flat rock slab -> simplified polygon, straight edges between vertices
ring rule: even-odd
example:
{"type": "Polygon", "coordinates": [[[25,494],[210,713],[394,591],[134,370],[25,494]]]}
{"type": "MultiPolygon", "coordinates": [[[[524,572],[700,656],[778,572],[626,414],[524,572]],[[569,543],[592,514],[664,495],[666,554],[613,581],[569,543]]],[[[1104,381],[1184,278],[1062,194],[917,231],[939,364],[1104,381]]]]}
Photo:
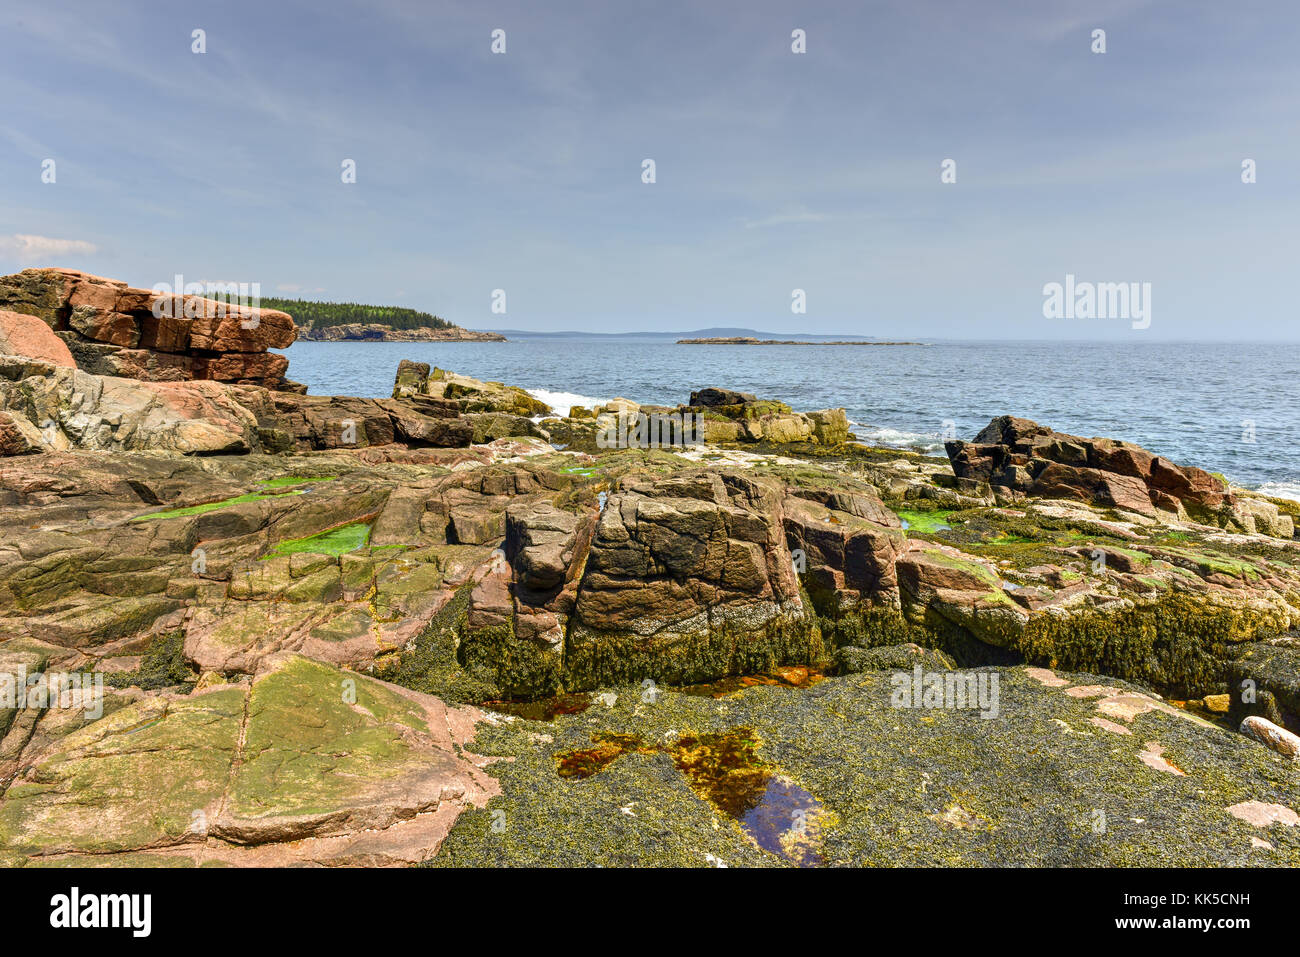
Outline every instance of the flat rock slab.
{"type": "Polygon", "coordinates": [[[0,857],[5,864],[56,863],[89,854],[122,858],[122,864],[143,853],[169,864],[220,862],[257,865],[308,863],[401,864],[419,862],[434,853],[454,819],[465,808],[483,805],[498,789],[480,766],[486,762],[461,750],[483,716],[473,708],[449,709],[439,700],[287,653],[267,660],[251,683],[219,686],[185,697],[158,695],[121,709],[57,742],[20,772],[0,801],[0,857]]]}

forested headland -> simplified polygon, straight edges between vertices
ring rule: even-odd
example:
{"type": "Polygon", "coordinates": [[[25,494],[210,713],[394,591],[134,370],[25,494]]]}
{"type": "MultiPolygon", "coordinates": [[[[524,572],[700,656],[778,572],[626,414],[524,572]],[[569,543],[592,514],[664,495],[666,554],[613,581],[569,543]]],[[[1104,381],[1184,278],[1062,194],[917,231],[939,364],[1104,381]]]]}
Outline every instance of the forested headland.
{"type": "Polygon", "coordinates": [[[455,327],[453,323],[426,312],[404,307],[368,305],[353,303],[339,303],[262,297],[259,302],[260,307],[283,311],[291,315],[298,326],[316,329],[349,324],[381,324],[397,330],[410,330],[422,328],[443,329],[455,327]]]}

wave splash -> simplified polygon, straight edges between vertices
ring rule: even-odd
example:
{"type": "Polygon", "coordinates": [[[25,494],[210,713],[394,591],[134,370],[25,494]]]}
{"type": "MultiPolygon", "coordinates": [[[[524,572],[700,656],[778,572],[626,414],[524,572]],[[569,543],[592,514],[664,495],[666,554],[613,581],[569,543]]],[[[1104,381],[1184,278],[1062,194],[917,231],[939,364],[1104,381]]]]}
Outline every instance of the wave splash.
{"type": "Polygon", "coordinates": [[[610,399],[596,398],[575,393],[535,388],[525,390],[528,394],[550,406],[554,412],[560,415],[565,415],[571,407],[577,406],[589,409],[608,403],[610,399]]]}

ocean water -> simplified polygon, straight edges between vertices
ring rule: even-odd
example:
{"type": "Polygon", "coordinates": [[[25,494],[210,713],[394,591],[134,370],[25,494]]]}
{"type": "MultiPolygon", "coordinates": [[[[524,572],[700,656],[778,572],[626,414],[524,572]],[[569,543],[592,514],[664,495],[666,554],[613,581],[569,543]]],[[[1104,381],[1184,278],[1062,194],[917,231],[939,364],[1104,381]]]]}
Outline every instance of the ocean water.
{"type": "Polygon", "coordinates": [[[620,395],[644,403],[674,405],[687,401],[692,390],[717,385],[785,401],[797,411],[844,406],[860,438],[873,443],[942,453],[941,437],[949,420],[960,438],[972,438],[993,416],[1015,413],[1064,432],[1132,440],[1177,462],[1221,472],[1238,484],[1300,499],[1300,345],[1292,344],[958,342],[911,346],[690,346],[659,340],[548,337],[499,343],[296,343],[288,349],[290,378],[305,383],[311,393],[388,397],[400,359],[421,361],[475,377],[522,386],[563,412],[571,405],[591,405],[620,395]]]}

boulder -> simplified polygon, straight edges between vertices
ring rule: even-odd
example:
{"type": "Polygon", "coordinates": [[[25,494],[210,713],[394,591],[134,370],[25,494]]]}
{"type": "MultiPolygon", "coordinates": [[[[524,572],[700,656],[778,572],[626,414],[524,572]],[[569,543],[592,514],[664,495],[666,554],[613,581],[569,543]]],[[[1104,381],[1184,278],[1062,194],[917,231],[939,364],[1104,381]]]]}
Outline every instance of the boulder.
{"type": "MultiPolygon", "coordinates": [[[[734,442],[788,444],[808,442],[825,445],[837,445],[849,439],[847,418],[843,409],[828,409],[805,413],[795,412],[783,402],[759,399],[748,393],[710,387],[691,392],[689,404],[678,408],[683,413],[694,411],[705,415],[704,439],[711,444],[728,444],[734,442]]],[[[610,404],[603,411],[618,411],[610,404]]]]}
{"type": "MultiPolygon", "coordinates": [[[[969,442],[954,439],[945,445],[955,476],[962,482],[986,483],[997,489],[1042,497],[1072,499],[1154,517],[1159,509],[1177,516],[1186,514],[1223,524],[1242,525],[1245,521],[1237,508],[1236,500],[1223,481],[1198,468],[1179,466],[1132,443],[1103,438],[1089,439],[1058,432],[1030,420],[1003,415],[994,419],[969,442]]],[[[1272,522],[1272,527],[1281,528],[1283,523],[1272,522]]]]}
{"type": "MultiPolygon", "coordinates": [[[[898,585],[895,564],[905,542],[896,517],[891,512],[892,526],[799,497],[787,496],[784,503],[784,527],[787,544],[791,552],[801,550],[810,590],[833,597],[836,606],[863,602],[896,603],[898,585]]],[[[832,499],[837,504],[851,504],[832,499]]]]}
{"type": "Polygon", "coordinates": [[[704,407],[708,408],[743,404],[757,401],[755,395],[730,390],[708,387],[691,393],[689,405],[693,407],[704,407]]]}
{"type": "Polygon", "coordinates": [[[564,583],[573,559],[579,518],[574,513],[561,510],[548,503],[512,506],[507,509],[505,553],[514,568],[519,585],[528,592],[543,593],[552,591],[564,583]]]}
{"type": "Polygon", "coordinates": [[[426,396],[447,401],[459,412],[499,412],[526,417],[551,414],[550,406],[526,393],[524,389],[495,382],[486,382],[438,368],[429,369],[428,364],[402,360],[398,367],[393,394],[393,398],[410,398],[426,396]]]}
{"type": "Polygon", "coordinates": [[[1276,725],[1266,719],[1253,714],[1243,720],[1240,727],[1241,732],[1265,745],[1280,754],[1293,760],[1300,759],[1300,736],[1276,725]]]}
{"type": "Polygon", "coordinates": [[[0,355],[15,355],[45,361],[57,366],[74,367],[75,363],[67,345],[38,317],[0,309],[0,355]]]}
{"type": "Polygon", "coordinates": [[[813,424],[813,436],[817,442],[823,445],[834,445],[849,441],[850,435],[848,422],[845,410],[841,408],[812,411],[806,414],[813,424]]]}

